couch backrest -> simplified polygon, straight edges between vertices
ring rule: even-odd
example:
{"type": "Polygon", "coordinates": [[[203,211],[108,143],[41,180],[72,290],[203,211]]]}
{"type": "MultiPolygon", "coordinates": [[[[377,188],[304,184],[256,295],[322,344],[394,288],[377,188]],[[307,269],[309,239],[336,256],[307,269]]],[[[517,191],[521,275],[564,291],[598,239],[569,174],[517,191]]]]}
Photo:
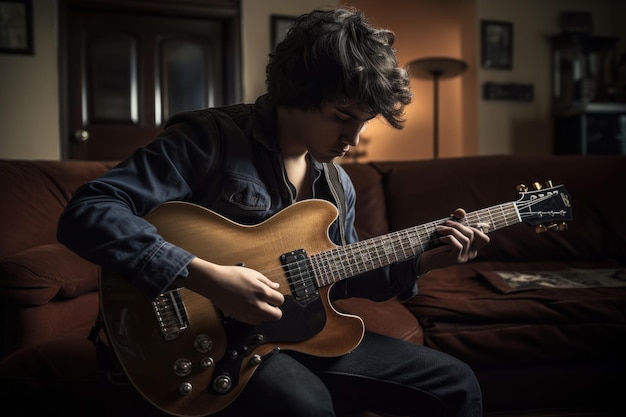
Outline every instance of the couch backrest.
{"type": "MultiPolygon", "coordinates": [[[[564,184],[572,196],[574,219],[566,232],[537,234],[527,224],[520,224],[491,234],[492,242],[480,255],[495,260],[556,260],[613,258],[626,263],[626,218],[621,201],[626,193],[626,156],[481,156],[418,161],[380,162],[343,165],[354,182],[357,193],[357,229],[362,239],[424,223],[446,216],[459,206],[470,211],[517,199],[515,188],[519,183],[531,184],[536,181],[552,180],[554,184],[564,184]]],[[[37,245],[56,243],[56,228],[59,216],[76,188],[86,181],[95,178],[114,166],[114,162],[80,161],[36,161],[0,159],[0,258],[37,245]]]]}
{"type": "MultiPolygon", "coordinates": [[[[384,215],[390,230],[398,230],[445,217],[459,207],[471,211],[518,199],[516,187],[520,182],[530,186],[535,181],[542,183],[551,179],[554,185],[563,184],[571,195],[574,219],[566,232],[537,234],[531,226],[523,223],[492,233],[490,245],[481,252],[481,258],[506,261],[547,260],[584,260],[615,259],[626,263],[626,216],[621,202],[626,194],[626,156],[479,156],[420,161],[376,162],[367,164],[381,173],[370,186],[378,187],[380,183],[384,190],[386,208],[384,215]]],[[[371,179],[364,176],[352,176],[357,190],[367,190],[371,179]]],[[[368,221],[358,216],[371,216],[371,212],[357,213],[357,224],[368,221]]],[[[350,173],[356,171],[347,164],[345,168],[350,173]]],[[[358,193],[358,199],[370,198],[358,193]]]]}
{"type": "Polygon", "coordinates": [[[369,164],[348,163],[342,165],[351,178],[355,188],[357,196],[356,205],[356,214],[355,224],[359,238],[364,239],[381,235],[389,232],[389,225],[387,217],[385,194],[385,190],[383,184],[383,175],[375,168],[369,164]]]}
{"type": "Polygon", "coordinates": [[[83,183],[100,175],[115,164],[107,162],[85,161],[17,160],[0,159],[0,230],[2,234],[0,241],[0,258],[5,257],[34,246],[56,243],[56,228],[59,217],[75,189],[83,183]]]}

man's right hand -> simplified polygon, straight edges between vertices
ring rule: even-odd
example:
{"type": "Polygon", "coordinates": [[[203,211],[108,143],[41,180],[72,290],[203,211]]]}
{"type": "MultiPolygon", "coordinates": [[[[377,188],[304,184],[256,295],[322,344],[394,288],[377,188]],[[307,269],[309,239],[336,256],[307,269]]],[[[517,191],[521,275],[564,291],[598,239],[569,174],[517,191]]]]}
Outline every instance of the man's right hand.
{"type": "Polygon", "coordinates": [[[262,274],[255,270],[240,266],[225,266],[212,263],[196,257],[188,266],[189,275],[185,280],[185,287],[211,300],[226,316],[230,316],[239,321],[254,325],[267,321],[281,319],[282,313],[279,307],[284,301],[284,295],[278,291],[279,284],[270,280],[262,274]]]}

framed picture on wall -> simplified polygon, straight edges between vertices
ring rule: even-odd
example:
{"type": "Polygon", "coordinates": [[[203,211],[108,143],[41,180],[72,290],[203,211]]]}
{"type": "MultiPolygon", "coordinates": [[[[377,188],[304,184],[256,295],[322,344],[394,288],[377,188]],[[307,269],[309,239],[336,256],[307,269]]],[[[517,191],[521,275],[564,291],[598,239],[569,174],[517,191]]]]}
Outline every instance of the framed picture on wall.
{"type": "Polygon", "coordinates": [[[273,49],[284,37],[296,18],[295,16],[283,15],[271,15],[271,48],[273,49]]]}
{"type": "Polygon", "coordinates": [[[32,0],[0,0],[0,53],[27,54],[34,54],[33,35],[32,0]]]}
{"type": "Polygon", "coordinates": [[[513,24],[509,22],[486,20],[481,21],[481,63],[483,68],[488,69],[513,69],[513,24]]]}

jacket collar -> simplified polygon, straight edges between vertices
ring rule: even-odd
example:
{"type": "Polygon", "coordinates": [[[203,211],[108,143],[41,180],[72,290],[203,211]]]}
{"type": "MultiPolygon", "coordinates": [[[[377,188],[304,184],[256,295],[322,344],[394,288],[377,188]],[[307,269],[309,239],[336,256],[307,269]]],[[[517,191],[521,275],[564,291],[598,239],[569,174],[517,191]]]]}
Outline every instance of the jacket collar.
{"type": "Polygon", "coordinates": [[[279,152],[278,136],[276,122],[276,108],[271,102],[268,95],[266,94],[259,97],[254,104],[254,115],[253,138],[264,146],[269,150],[273,152],[279,152]]]}
{"type": "MultiPolygon", "coordinates": [[[[269,96],[266,94],[259,97],[254,104],[254,120],[253,135],[254,139],[271,151],[276,153],[280,153],[276,121],[276,107],[271,102],[269,96]]],[[[324,164],[315,160],[310,158],[314,169],[319,173],[324,171],[324,164]]]]}

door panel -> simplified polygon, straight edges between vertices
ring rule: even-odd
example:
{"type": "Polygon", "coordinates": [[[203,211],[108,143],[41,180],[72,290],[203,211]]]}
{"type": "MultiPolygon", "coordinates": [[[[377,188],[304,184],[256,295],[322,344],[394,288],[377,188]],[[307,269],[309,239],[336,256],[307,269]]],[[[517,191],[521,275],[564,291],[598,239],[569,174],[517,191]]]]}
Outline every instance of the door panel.
{"type": "Polygon", "coordinates": [[[179,40],[169,40],[162,43],[161,49],[161,65],[163,69],[161,80],[161,90],[165,92],[162,104],[162,111],[165,118],[177,112],[206,106],[208,91],[205,80],[206,69],[204,63],[205,52],[202,44],[198,42],[179,40]]]}
{"type": "Polygon", "coordinates": [[[172,115],[182,111],[211,106],[216,102],[217,87],[207,57],[213,57],[213,44],[203,44],[200,40],[187,39],[164,39],[160,44],[161,70],[160,83],[157,87],[160,94],[161,111],[156,111],[156,123],[161,124],[161,116],[165,121],[172,115]]]}
{"type": "Polygon", "coordinates": [[[112,33],[107,36],[95,36],[84,39],[85,44],[84,52],[85,56],[83,65],[87,71],[82,71],[84,85],[80,100],[84,102],[82,108],[82,119],[84,126],[91,122],[98,123],[115,123],[138,124],[138,83],[137,64],[138,38],[122,33],[118,34],[112,33]]]}
{"type": "Polygon", "coordinates": [[[227,103],[229,86],[233,81],[232,75],[227,74],[225,59],[226,41],[224,20],[217,19],[177,17],[76,9],[67,10],[67,120],[66,124],[67,156],[71,159],[121,159],[130,155],[137,147],[147,144],[160,132],[166,120],[175,113],[227,103]]]}

